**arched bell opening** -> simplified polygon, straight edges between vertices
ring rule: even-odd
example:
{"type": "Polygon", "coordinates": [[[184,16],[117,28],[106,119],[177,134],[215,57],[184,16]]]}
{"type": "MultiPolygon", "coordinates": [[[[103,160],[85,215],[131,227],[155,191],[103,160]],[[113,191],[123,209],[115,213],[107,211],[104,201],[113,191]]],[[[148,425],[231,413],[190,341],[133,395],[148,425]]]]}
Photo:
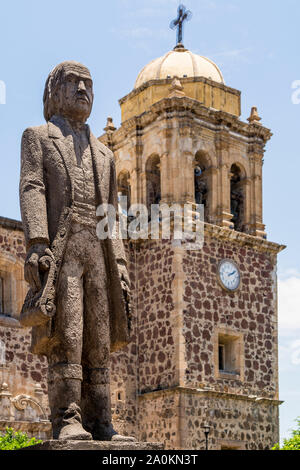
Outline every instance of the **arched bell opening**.
{"type": "Polygon", "coordinates": [[[230,172],[230,200],[232,219],[233,227],[235,231],[243,232],[245,224],[245,189],[244,185],[245,177],[245,173],[243,169],[237,164],[232,164],[230,172]]]}
{"type": "Polygon", "coordinates": [[[118,190],[118,194],[119,202],[121,202],[122,207],[123,211],[125,208],[127,213],[131,203],[131,192],[130,179],[130,175],[128,171],[121,171],[121,172],[118,176],[117,180],[118,190]],[[123,206],[126,200],[123,198],[127,197],[127,208],[123,207],[123,206]]]}
{"type": "Polygon", "coordinates": [[[158,155],[154,155],[149,157],[146,163],[146,201],[149,217],[151,214],[151,206],[155,204],[156,205],[160,203],[161,199],[161,182],[160,163],[160,159],[158,155]]]}
{"type": "Polygon", "coordinates": [[[209,210],[210,202],[209,204],[210,192],[211,185],[210,176],[208,170],[210,166],[210,162],[206,155],[202,152],[197,152],[195,157],[194,166],[194,195],[196,204],[203,204],[204,208],[204,221],[209,222],[209,210]]]}

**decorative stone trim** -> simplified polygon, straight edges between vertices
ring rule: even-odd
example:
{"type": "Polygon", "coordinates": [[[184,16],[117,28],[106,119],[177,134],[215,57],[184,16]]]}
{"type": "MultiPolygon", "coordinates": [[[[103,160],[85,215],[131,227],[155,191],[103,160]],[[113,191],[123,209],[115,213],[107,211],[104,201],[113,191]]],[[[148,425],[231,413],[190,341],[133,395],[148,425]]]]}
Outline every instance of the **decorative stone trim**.
{"type": "Polygon", "coordinates": [[[246,395],[229,393],[217,391],[206,389],[199,389],[191,388],[176,386],[167,389],[147,392],[138,394],[138,400],[157,398],[166,395],[164,394],[185,393],[201,396],[204,398],[216,398],[240,400],[250,402],[254,402],[264,404],[268,404],[278,406],[285,402],[282,401],[264,397],[260,397],[252,395],[246,395]]]}
{"type": "Polygon", "coordinates": [[[14,423],[20,420],[19,412],[24,412],[24,418],[28,418],[21,421],[28,422],[33,422],[37,423],[44,422],[49,423],[46,413],[44,409],[37,399],[28,395],[22,394],[12,397],[12,395],[7,384],[3,383],[0,389],[0,420],[10,422],[10,424],[14,423]],[[30,407],[34,411],[30,412],[30,407]]]}
{"type": "Polygon", "coordinates": [[[233,241],[238,244],[242,246],[250,246],[258,251],[272,253],[276,255],[287,247],[282,245],[260,238],[240,232],[223,227],[206,223],[204,224],[205,235],[220,239],[233,241]]]}
{"type": "MultiPolygon", "coordinates": [[[[190,120],[194,123],[198,123],[205,127],[207,125],[216,131],[222,131],[231,136],[239,139],[243,138],[247,139],[249,144],[255,145],[262,152],[265,144],[273,135],[269,129],[261,125],[255,125],[243,122],[236,116],[227,112],[209,108],[197,100],[187,97],[173,97],[171,98],[164,98],[150,106],[148,110],[141,115],[130,118],[122,123],[121,127],[114,132],[114,144],[124,139],[124,131],[128,134],[129,132],[137,129],[141,130],[159,118],[161,120],[173,118],[182,118],[182,112],[187,122],[190,120]]],[[[105,134],[98,138],[102,140],[105,134]]]]}
{"type": "Polygon", "coordinates": [[[8,420],[4,420],[0,419],[0,432],[8,427],[12,427],[13,426],[14,431],[18,431],[25,432],[32,434],[36,436],[42,432],[44,433],[51,434],[52,430],[50,421],[39,422],[19,421],[13,421],[13,424],[12,422],[8,420]]]}
{"type": "MultiPolygon", "coordinates": [[[[229,91],[233,94],[239,97],[241,96],[241,92],[238,90],[230,87],[224,84],[216,82],[207,78],[201,77],[186,77],[188,78],[181,77],[180,80],[182,84],[192,83],[199,82],[205,83],[225,91],[229,91]]],[[[121,105],[133,97],[137,95],[146,89],[153,85],[163,85],[172,84],[173,78],[169,78],[167,79],[160,79],[150,80],[144,83],[138,88],[133,90],[129,93],[119,100],[119,104],[121,105]]]]}
{"type": "MultiPolygon", "coordinates": [[[[256,250],[260,252],[270,253],[276,255],[285,249],[287,245],[282,245],[257,237],[230,229],[229,228],[211,224],[204,222],[204,241],[206,236],[219,239],[228,241],[232,241],[236,243],[241,246],[249,246],[256,250]]],[[[144,240],[140,239],[138,240],[130,240],[130,243],[140,245],[144,244],[152,240],[144,240]]],[[[170,228],[172,234],[173,223],[171,220],[170,228]]],[[[149,232],[150,230],[150,222],[149,224],[149,232]]]]}
{"type": "Polygon", "coordinates": [[[11,398],[11,402],[17,410],[22,411],[24,411],[27,407],[31,405],[35,406],[40,413],[41,417],[41,421],[48,421],[46,414],[43,408],[39,403],[38,401],[28,395],[25,395],[21,394],[23,395],[18,395],[12,399],[11,398]]]}

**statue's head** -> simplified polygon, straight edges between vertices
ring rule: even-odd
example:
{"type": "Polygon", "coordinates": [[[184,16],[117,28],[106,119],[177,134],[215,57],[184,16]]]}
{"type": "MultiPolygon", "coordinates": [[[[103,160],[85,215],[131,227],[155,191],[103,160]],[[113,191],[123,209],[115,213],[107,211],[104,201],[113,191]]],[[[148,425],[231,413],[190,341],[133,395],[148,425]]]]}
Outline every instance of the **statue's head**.
{"type": "Polygon", "coordinates": [[[75,121],[85,122],[90,115],[94,98],[93,91],[93,82],[88,68],[78,62],[72,61],[66,61],[56,66],[49,75],[46,82],[43,100],[44,106],[44,116],[47,122],[54,115],[62,116],[75,121]]]}

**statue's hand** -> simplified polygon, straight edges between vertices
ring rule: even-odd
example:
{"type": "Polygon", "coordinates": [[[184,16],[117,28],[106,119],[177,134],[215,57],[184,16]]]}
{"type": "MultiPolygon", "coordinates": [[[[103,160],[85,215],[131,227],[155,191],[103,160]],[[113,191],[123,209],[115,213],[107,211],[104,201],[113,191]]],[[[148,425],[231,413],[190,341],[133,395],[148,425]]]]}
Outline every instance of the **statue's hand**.
{"type": "Polygon", "coordinates": [[[128,325],[130,331],[131,328],[131,320],[132,318],[131,303],[130,282],[128,273],[127,269],[125,265],[119,265],[119,275],[120,277],[123,296],[126,308],[126,310],[128,321],[128,325]]]}
{"type": "Polygon", "coordinates": [[[122,287],[123,289],[123,284],[126,289],[127,287],[129,291],[130,289],[130,282],[128,273],[127,269],[125,265],[120,265],[118,266],[120,279],[121,279],[122,287]]]}
{"type": "Polygon", "coordinates": [[[40,260],[43,256],[48,255],[53,256],[50,250],[46,244],[35,244],[28,251],[25,263],[24,272],[26,282],[28,282],[33,291],[37,292],[41,289],[42,285],[40,274],[40,271],[46,271],[48,267],[44,264],[40,264],[40,260]]]}

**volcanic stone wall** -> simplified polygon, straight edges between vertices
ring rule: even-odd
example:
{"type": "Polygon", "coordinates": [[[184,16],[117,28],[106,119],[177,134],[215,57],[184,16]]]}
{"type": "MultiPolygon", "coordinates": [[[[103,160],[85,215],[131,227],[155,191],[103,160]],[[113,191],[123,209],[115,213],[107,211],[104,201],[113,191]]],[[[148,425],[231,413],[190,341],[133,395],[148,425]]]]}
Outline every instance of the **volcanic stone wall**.
{"type": "Polygon", "coordinates": [[[7,219],[0,217],[0,254],[8,253],[20,260],[24,261],[26,257],[26,253],[22,225],[20,222],[7,219]]]}
{"type": "Polygon", "coordinates": [[[134,282],[134,321],[138,335],[132,337],[131,355],[133,368],[136,359],[136,369],[138,401],[137,424],[139,439],[165,442],[166,448],[200,448],[204,438],[202,426],[207,423],[211,425],[211,445],[215,448],[242,448],[255,449],[268,448],[278,441],[278,390],[276,257],[272,251],[263,251],[255,247],[255,243],[246,243],[206,236],[203,249],[196,251],[175,248],[171,241],[146,241],[130,248],[130,275],[134,282]],[[230,375],[219,371],[218,356],[218,332],[239,337],[241,346],[239,350],[240,373],[230,375]],[[238,264],[241,274],[241,286],[235,293],[229,293],[221,287],[217,275],[219,262],[226,258],[231,259],[238,264]]]}
{"type": "MultiPolygon", "coordinates": [[[[167,448],[203,448],[203,424],[211,425],[210,444],[213,448],[227,447],[255,449],[268,448],[278,440],[277,323],[276,256],[271,251],[256,249],[255,245],[206,235],[203,250],[191,251],[176,247],[171,241],[148,241],[126,244],[130,277],[132,285],[132,324],[131,341],[127,348],[111,355],[111,388],[113,419],[117,431],[145,440],[164,442],[167,448]],[[217,357],[218,335],[220,331],[239,335],[241,339],[240,358],[241,372],[232,377],[220,374],[217,357]],[[233,259],[241,270],[241,286],[237,292],[230,294],[220,286],[217,275],[218,263],[225,258],[233,259]]],[[[5,346],[5,361],[0,366],[0,384],[6,383],[12,396],[25,393],[34,397],[38,391],[42,405],[47,410],[46,358],[32,355],[30,351],[31,334],[29,329],[21,328],[16,318],[1,317],[0,340],[5,346]]],[[[1,268],[7,267],[22,285],[21,277],[25,255],[22,228],[16,223],[1,220],[0,229],[1,268]]],[[[20,289],[18,302],[22,303],[23,295],[20,289]]]]}
{"type": "MultiPolygon", "coordinates": [[[[30,353],[31,335],[31,330],[27,328],[21,328],[19,323],[15,321],[20,311],[6,312],[15,318],[2,318],[0,325],[0,340],[4,343],[5,351],[5,361],[2,365],[2,382],[0,376],[0,383],[5,382],[9,384],[11,393],[30,393],[34,388],[35,384],[39,383],[44,393],[47,398],[46,373],[47,375],[47,363],[44,357],[34,355],[30,353]]],[[[20,287],[20,284],[24,284],[23,271],[23,265],[26,254],[23,231],[20,223],[2,218],[0,221],[0,248],[1,268],[12,272],[12,284],[16,291],[12,296],[17,298],[15,308],[22,305],[23,297],[19,298],[24,293],[20,287]],[[11,266],[19,265],[17,270],[11,266]],[[18,279],[13,279],[15,275],[18,279]]]]}
{"type": "Polygon", "coordinates": [[[23,266],[26,255],[22,227],[19,222],[8,219],[0,218],[0,275],[5,279],[4,292],[5,299],[4,306],[5,311],[0,316],[0,334],[1,350],[0,373],[0,430],[4,429],[7,425],[12,426],[16,429],[27,432],[31,436],[49,437],[50,426],[46,421],[48,413],[47,380],[47,362],[45,357],[33,355],[30,351],[31,339],[31,330],[27,328],[22,328],[18,320],[19,314],[27,289],[23,274],[23,266]],[[18,405],[18,397],[25,395],[31,399],[24,404],[18,405]],[[11,396],[10,409],[5,398],[11,396]],[[33,401],[37,402],[41,407],[35,405],[33,401]]]}
{"type": "Polygon", "coordinates": [[[207,424],[210,428],[208,444],[210,450],[230,449],[235,450],[268,450],[279,440],[278,425],[278,403],[253,397],[231,395],[226,393],[177,388],[176,390],[162,391],[147,394],[139,398],[139,405],[140,421],[139,419],[140,435],[142,440],[164,442],[166,449],[191,449],[205,450],[205,438],[203,426],[207,424]]]}
{"type": "Polygon", "coordinates": [[[185,253],[183,260],[183,270],[185,274],[184,297],[185,307],[183,313],[184,322],[183,333],[185,339],[187,368],[185,372],[185,386],[198,388],[202,384],[208,384],[215,390],[248,395],[256,395],[273,399],[278,397],[277,329],[277,300],[276,261],[271,254],[259,252],[252,247],[242,246],[228,241],[206,238],[205,244],[202,250],[185,253]],[[218,376],[218,364],[215,359],[218,345],[216,331],[226,331],[240,334],[243,340],[243,348],[240,359],[243,371],[239,378],[233,377],[218,376]],[[237,263],[241,274],[241,286],[234,294],[224,290],[218,281],[217,271],[219,262],[226,257],[237,263]]]}
{"type": "Polygon", "coordinates": [[[112,406],[114,423],[119,432],[125,431],[138,437],[138,395],[145,392],[167,388],[178,384],[176,365],[176,330],[173,323],[172,316],[174,305],[172,286],[174,275],[172,270],[173,250],[169,242],[153,241],[147,241],[146,245],[131,243],[127,248],[128,267],[131,281],[132,301],[132,332],[130,345],[122,351],[112,354],[111,361],[111,374],[112,406]]]}

